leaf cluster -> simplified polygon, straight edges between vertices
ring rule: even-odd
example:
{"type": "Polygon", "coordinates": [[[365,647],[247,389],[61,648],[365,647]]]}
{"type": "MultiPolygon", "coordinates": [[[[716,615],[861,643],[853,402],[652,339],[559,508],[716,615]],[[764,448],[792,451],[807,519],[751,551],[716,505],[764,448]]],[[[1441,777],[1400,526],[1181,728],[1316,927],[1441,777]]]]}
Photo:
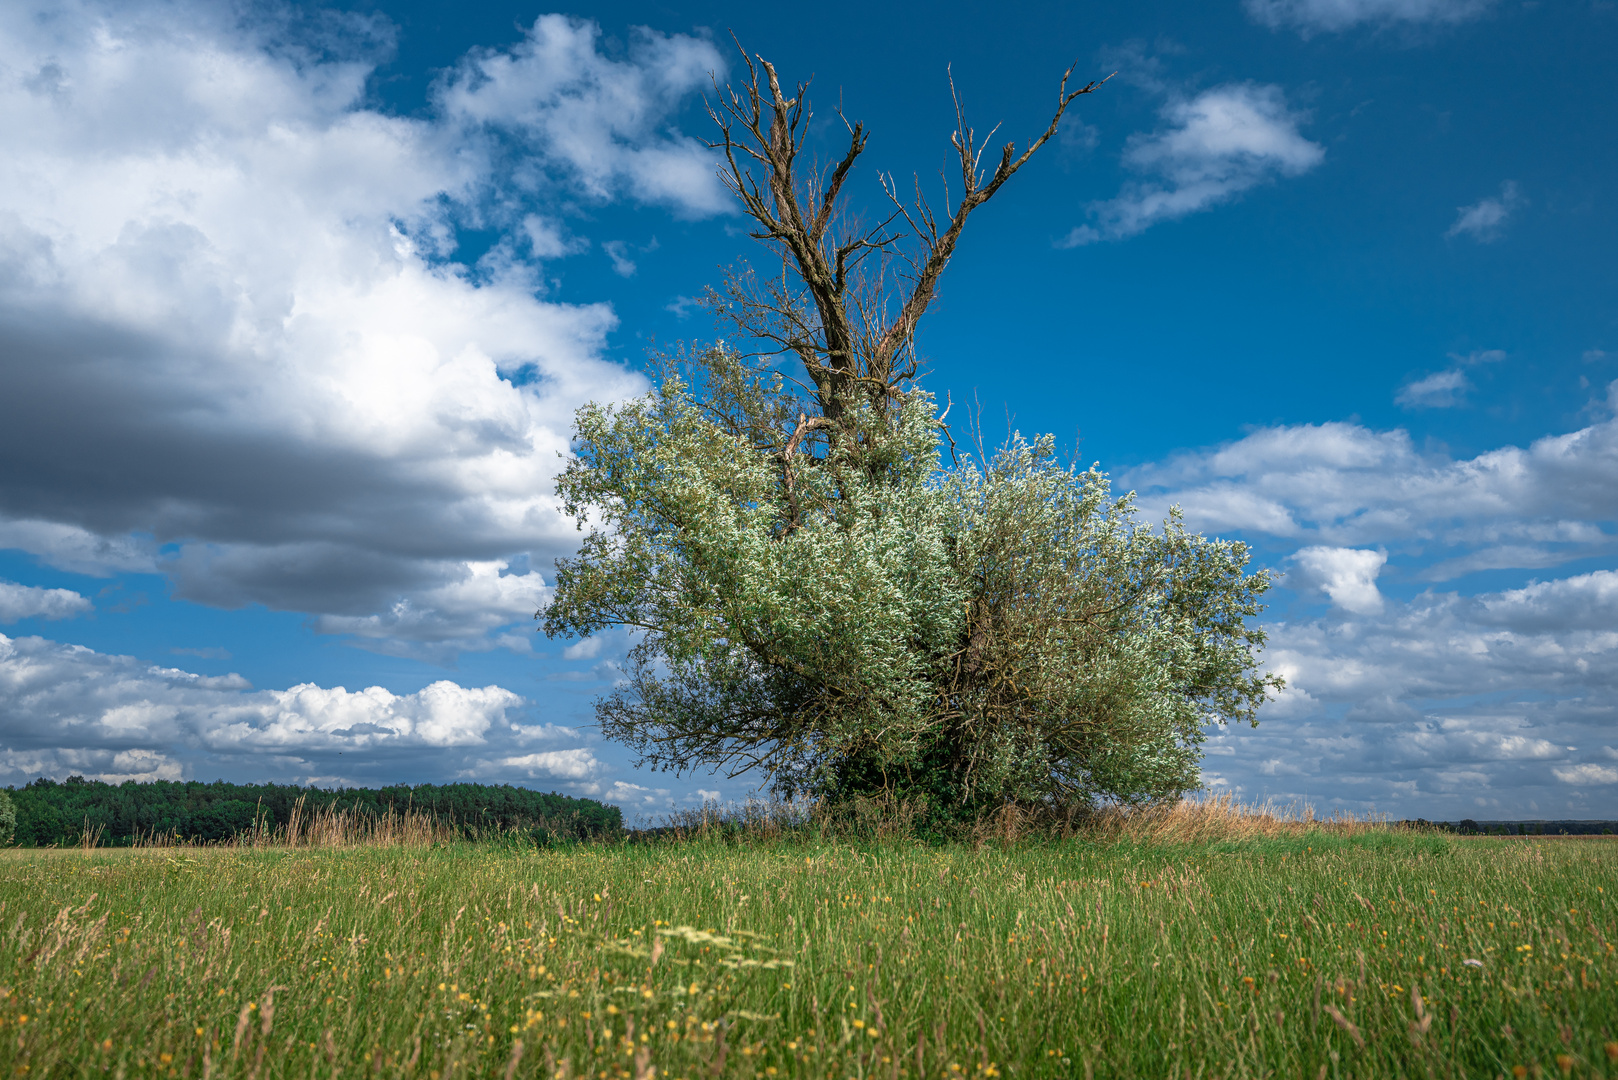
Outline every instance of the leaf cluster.
{"type": "Polygon", "coordinates": [[[989,803],[1159,798],[1196,786],[1198,746],[1208,723],[1250,719],[1275,680],[1256,671],[1262,631],[1248,625],[1269,578],[1247,572],[1245,546],[1195,535],[1174,515],[1159,529],[1142,526],[1130,496],[1113,496],[1104,473],[1060,465],[1050,442],[1015,439],[986,460],[968,457],[946,470],[939,457],[941,425],[934,399],[914,387],[889,398],[885,409],[853,398],[836,428],[804,432],[805,406],[777,374],[723,347],[669,362],[652,394],[619,406],[587,405],[577,414],[577,451],[558,482],[566,510],[589,528],[576,557],[559,562],[556,598],[543,614],[548,635],[588,636],[619,626],[635,631],[625,681],[597,705],[602,729],[656,767],[762,770],[782,792],[846,795],[885,791],[961,808],[989,803]]]}

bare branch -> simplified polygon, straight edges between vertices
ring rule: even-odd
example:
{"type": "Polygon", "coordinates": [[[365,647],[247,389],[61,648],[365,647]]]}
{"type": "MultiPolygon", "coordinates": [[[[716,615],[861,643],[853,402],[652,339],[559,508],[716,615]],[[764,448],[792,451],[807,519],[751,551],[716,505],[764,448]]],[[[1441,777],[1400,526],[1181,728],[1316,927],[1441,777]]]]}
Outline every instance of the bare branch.
{"type": "Polygon", "coordinates": [[[1106,79],[1069,90],[1073,67],[1062,75],[1056,111],[1046,129],[1019,154],[1014,143],[1005,144],[991,173],[982,168],[983,149],[969,124],[951,72],[949,83],[956,124],[951,138],[963,187],[952,207],[947,176],[942,221],[917,184],[912,201],[902,199],[892,176],[879,177],[891,211],[872,227],[845,226],[847,183],[870,140],[866,128],[837,109],[849,141],[828,167],[798,172],[812,115],[807,83],[798,83],[789,97],[772,63],[741,48],[745,79],[739,86],[715,87],[709,110],[719,132],[711,147],[722,152],[721,178],[755,225],[751,235],[775,249],[801,289],[783,280],[765,285],[745,276],[731,276],[723,312],[745,333],[781,353],[795,354],[814,385],[813,395],[823,417],[839,419],[857,395],[882,409],[918,371],[915,343],[916,327],[935,297],[938,281],[972,212],[988,200],[1051,138],[1071,101],[1098,88],[1106,79]],[[905,284],[897,290],[889,287],[890,277],[905,284]]]}

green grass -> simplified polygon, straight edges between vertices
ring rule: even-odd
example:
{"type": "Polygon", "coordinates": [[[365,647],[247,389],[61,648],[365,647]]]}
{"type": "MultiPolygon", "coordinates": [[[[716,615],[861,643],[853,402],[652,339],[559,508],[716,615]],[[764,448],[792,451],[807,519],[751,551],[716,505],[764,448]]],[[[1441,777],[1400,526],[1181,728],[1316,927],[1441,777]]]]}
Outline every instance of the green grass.
{"type": "Polygon", "coordinates": [[[472,846],[331,850],[14,851],[0,855],[0,1067],[12,1076],[243,1077],[698,1077],[1477,1076],[1618,1076],[1618,962],[1612,945],[1618,844],[1610,841],[1457,839],[1373,830],[1346,837],[1319,830],[1271,840],[1163,846],[1073,841],[941,848],[803,842],[731,846],[705,842],[524,851],[472,846]]]}

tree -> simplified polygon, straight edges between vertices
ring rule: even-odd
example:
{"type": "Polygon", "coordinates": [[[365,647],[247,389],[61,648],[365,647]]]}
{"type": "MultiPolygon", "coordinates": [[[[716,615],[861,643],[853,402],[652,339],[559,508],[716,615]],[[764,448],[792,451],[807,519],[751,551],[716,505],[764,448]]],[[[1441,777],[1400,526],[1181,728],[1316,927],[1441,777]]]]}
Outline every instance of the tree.
{"type": "Polygon", "coordinates": [[[724,178],[781,267],[762,280],[745,266],[708,297],[712,311],[740,333],[732,342],[653,359],[654,392],[618,407],[589,404],[576,414],[576,452],[557,482],[565,510],[588,532],[576,557],[558,561],[556,597],[542,615],[547,635],[587,636],[618,626],[637,632],[625,683],[596,705],[601,728],[657,767],[761,770],[779,789],[837,797],[878,791],[925,802],[939,812],[969,814],[1007,800],[1036,804],[1163,798],[1194,787],[1205,725],[1252,718],[1275,679],[1257,671],[1263,632],[1249,625],[1269,578],[1245,572],[1246,548],[1187,532],[1176,513],[1156,531],[1139,524],[1131,496],[1113,497],[1103,473],[1061,466],[1049,440],[1012,440],[996,454],[957,455],[934,398],[916,385],[915,333],[970,214],[993,196],[1055,132],[1069,103],[1102,83],[1069,90],[1065,73],[1051,124],[1020,153],[1008,143],[990,172],[955,95],[960,192],[941,222],[920,192],[906,205],[890,176],[882,181],[891,210],[874,228],[851,225],[843,188],[868,140],[863,125],[845,122],[849,148],[829,169],[798,175],[810,113],[804,84],[788,99],[771,64],[745,56],[750,80],[712,105],[724,178]],[[801,368],[801,380],[775,368],[781,357],[801,368]]]}

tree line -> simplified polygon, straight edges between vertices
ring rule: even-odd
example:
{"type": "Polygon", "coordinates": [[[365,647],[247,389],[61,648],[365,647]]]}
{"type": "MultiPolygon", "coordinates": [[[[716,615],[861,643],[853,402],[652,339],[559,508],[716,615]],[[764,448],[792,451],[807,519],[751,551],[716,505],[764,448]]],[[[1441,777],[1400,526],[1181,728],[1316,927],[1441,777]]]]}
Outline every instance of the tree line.
{"type": "Polygon", "coordinates": [[[254,828],[284,827],[300,799],[306,814],[330,809],[375,814],[414,810],[461,827],[468,835],[511,830],[533,830],[592,837],[617,834],[623,828],[620,808],[595,801],[504,785],[458,784],[325,789],[285,784],[247,784],[162,781],[109,784],[75,776],[59,782],[43,777],[22,787],[0,790],[0,799],[8,794],[15,813],[14,844],[27,847],[81,844],[87,830],[105,846],[130,846],[140,837],[169,837],[202,842],[224,841],[254,828]]]}

